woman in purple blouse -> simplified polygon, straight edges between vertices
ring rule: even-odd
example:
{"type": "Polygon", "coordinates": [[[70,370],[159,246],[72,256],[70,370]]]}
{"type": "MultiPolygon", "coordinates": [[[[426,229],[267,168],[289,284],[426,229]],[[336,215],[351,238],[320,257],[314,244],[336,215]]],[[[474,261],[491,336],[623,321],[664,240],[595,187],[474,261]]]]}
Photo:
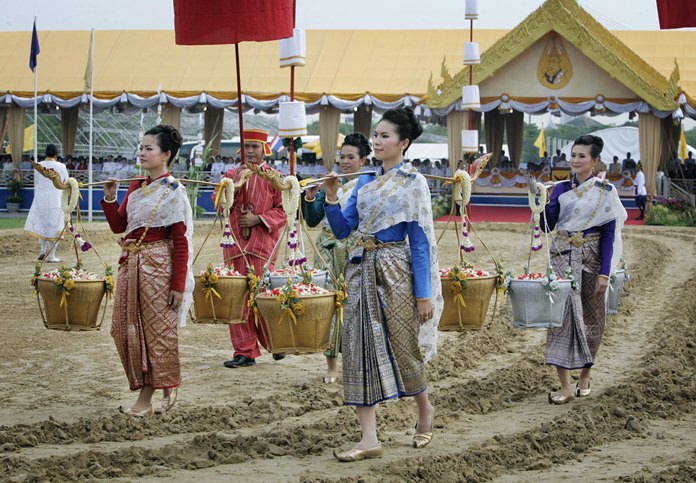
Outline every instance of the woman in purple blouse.
{"type": "Polygon", "coordinates": [[[549,394],[549,404],[565,404],[577,397],[590,396],[590,368],[594,363],[604,332],[606,313],[606,293],[612,271],[617,267],[622,251],[621,231],[627,214],[614,187],[602,179],[595,177],[593,173],[603,147],[603,140],[596,136],[586,135],[576,139],[572,149],[570,165],[572,172],[571,179],[555,185],[544,213],[542,228],[546,230],[557,230],[551,246],[551,264],[557,275],[562,278],[571,273],[579,285],[579,290],[571,295],[565,313],[562,327],[548,330],[546,350],[546,363],[556,367],[561,387],[560,393],[549,394]],[[574,388],[571,383],[570,370],[580,369],[579,379],[574,388]]]}

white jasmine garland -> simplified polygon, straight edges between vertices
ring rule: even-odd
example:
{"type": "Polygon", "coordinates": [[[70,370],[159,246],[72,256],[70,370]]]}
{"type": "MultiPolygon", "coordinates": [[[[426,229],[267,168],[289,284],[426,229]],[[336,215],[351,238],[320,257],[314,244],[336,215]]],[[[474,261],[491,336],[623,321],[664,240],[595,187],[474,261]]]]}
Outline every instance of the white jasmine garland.
{"type": "Polygon", "coordinates": [[[62,190],[61,204],[61,208],[64,214],[64,219],[66,223],[70,221],[71,214],[77,206],[80,195],[78,181],[74,178],[70,177],[65,181],[69,185],[69,189],[62,190]]]}
{"type": "Polygon", "coordinates": [[[295,176],[286,176],[283,181],[285,184],[290,183],[291,187],[291,190],[282,191],[282,204],[287,220],[288,227],[292,224],[296,218],[298,213],[300,197],[300,186],[299,182],[295,176]]]}
{"type": "Polygon", "coordinates": [[[223,178],[220,182],[221,185],[218,197],[218,206],[222,207],[227,218],[229,215],[229,211],[233,204],[235,190],[234,185],[234,181],[230,178],[223,178]]]}
{"type": "Polygon", "coordinates": [[[464,170],[456,170],[454,177],[457,181],[453,195],[461,210],[461,208],[469,203],[472,191],[472,184],[470,174],[464,170]]]}

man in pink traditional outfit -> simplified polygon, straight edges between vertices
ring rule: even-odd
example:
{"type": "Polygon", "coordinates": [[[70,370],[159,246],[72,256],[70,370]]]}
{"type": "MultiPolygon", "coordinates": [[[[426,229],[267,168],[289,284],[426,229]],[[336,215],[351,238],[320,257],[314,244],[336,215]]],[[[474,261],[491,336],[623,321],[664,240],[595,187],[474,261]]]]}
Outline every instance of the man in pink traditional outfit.
{"type": "MultiPolygon", "coordinates": [[[[264,265],[269,258],[278,239],[286,218],[282,205],[281,193],[273,188],[270,182],[257,175],[252,175],[242,188],[236,190],[233,208],[230,213],[230,225],[239,244],[232,247],[223,249],[225,264],[230,265],[243,274],[248,273],[244,257],[254,269],[257,276],[262,275],[264,265]]],[[[234,350],[233,359],[224,362],[225,367],[235,368],[255,365],[255,358],[261,355],[257,341],[266,348],[265,323],[261,318],[256,325],[253,312],[245,308],[246,323],[229,325],[231,339],[234,350]]],[[[266,170],[273,170],[264,162],[264,157],[272,154],[267,142],[268,132],[260,129],[244,129],[244,147],[247,162],[266,170]]],[[[224,177],[231,178],[238,182],[242,174],[247,168],[243,165],[225,173],[224,177]]],[[[282,355],[274,354],[274,360],[283,359],[282,355]]]]}

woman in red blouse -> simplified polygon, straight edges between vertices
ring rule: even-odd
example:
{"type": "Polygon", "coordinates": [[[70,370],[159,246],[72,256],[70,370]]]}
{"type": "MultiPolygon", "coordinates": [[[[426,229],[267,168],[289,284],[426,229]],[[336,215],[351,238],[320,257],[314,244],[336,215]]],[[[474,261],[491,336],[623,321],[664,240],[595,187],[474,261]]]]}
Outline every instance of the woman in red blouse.
{"type": "Polygon", "coordinates": [[[137,401],[129,408],[121,408],[122,413],[142,417],[153,415],[152,397],[155,390],[163,389],[162,412],[171,409],[176,401],[177,389],[181,382],[178,346],[178,332],[179,320],[183,324],[190,304],[193,281],[190,267],[192,256],[192,221],[191,208],[183,186],[169,174],[168,168],[181,146],[182,137],[174,127],[160,125],[146,132],[141,142],[139,155],[142,168],[150,172],[147,178],[132,182],[121,204],[117,200],[117,182],[108,182],[104,188],[104,197],[101,204],[110,227],[114,233],[126,233],[120,242],[122,249],[120,257],[111,334],[114,340],[131,388],[140,391],[137,401]]]}

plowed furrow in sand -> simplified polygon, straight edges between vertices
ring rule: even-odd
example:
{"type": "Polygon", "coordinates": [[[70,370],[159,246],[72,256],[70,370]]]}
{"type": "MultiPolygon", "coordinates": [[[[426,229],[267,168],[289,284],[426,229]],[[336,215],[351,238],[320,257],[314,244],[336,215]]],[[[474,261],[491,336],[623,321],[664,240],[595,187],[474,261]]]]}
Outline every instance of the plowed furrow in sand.
{"type": "Polygon", "coordinates": [[[643,476],[642,472],[631,471],[627,476],[625,468],[650,468],[650,473],[663,473],[683,464],[693,457],[696,449],[696,444],[691,437],[696,423],[696,403],[691,403],[685,408],[683,416],[669,419],[655,419],[644,422],[644,429],[640,436],[592,448],[580,461],[572,461],[543,470],[512,473],[496,479],[496,483],[531,482],[582,481],[612,481],[643,476]]]}

